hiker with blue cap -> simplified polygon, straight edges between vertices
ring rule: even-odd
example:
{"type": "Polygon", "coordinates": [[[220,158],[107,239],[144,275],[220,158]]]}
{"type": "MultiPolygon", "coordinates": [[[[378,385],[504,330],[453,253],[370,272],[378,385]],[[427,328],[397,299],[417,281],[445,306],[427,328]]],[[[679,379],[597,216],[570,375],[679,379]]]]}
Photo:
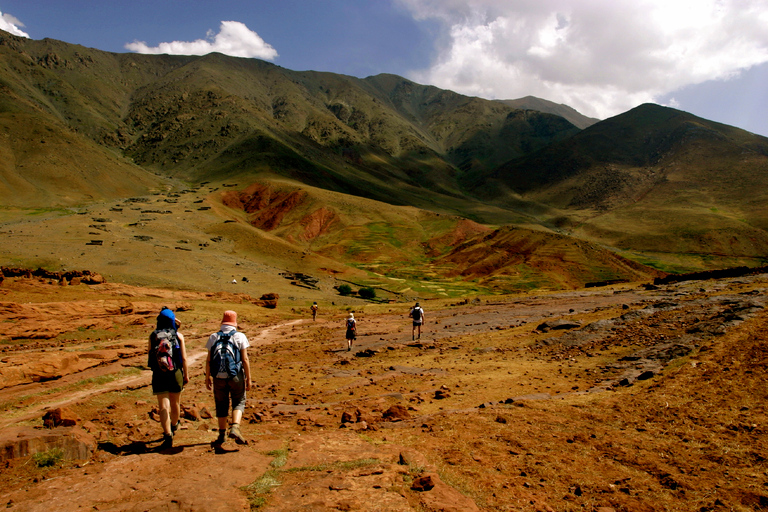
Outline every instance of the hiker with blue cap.
{"type": "Polygon", "coordinates": [[[157,396],[160,421],[163,431],[163,443],[159,446],[161,450],[171,448],[173,444],[173,437],[180,424],[180,395],[184,387],[189,381],[189,376],[184,337],[178,330],[180,323],[171,309],[164,307],[157,318],[156,328],[149,337],[149,351],[148,364],[152,372],[152,386],[153,394],[157,396]]]}

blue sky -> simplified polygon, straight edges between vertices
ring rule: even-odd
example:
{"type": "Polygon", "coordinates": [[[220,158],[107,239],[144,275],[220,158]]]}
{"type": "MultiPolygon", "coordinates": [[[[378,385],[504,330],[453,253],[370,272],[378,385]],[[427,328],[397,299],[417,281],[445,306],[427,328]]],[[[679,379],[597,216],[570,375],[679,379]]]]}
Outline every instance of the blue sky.
{"type": "Polygon", "coordinates": [[[572,106],[586,115],[603,119],[647,102],[655,102],[768,136],[768,3],[764,0],[255,0],[248,1],[134,0],[127,2],[107,0],[0,0],[0,29],[35,39],[51,38],[113,52],[172,53],[200,54],[215,51],[243,57],[261,58],[290,69],[327,71],[363,77],[380,73],[391,73],[465,94],[494,99],[512,99],[531,95],[572,106]]]}

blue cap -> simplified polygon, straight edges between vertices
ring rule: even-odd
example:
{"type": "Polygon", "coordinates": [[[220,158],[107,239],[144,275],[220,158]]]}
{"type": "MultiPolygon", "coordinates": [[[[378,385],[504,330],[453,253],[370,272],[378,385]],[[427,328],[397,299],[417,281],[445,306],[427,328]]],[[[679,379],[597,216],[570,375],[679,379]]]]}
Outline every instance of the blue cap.
{"type": "Polygon", "coordinates": [[[163,308],[159,314],[157,318],[157,329],[176,329],[176,325],[175,316],[174,312],[168,308],[163,308]]]}

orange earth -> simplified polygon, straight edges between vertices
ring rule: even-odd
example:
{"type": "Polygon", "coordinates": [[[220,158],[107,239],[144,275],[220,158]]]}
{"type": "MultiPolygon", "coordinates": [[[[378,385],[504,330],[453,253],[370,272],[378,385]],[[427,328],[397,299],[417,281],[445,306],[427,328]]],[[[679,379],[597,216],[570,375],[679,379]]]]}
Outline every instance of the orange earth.
{"type": "Polygon", "coordinates": [[[569,292],[496,297],[458,301],[423,301],[427,319],[420,339],[413,340],[407,304],[369,304],[355,309],[359,334],[352,351],[345,350],[343,323],[348,308],[321,303],[317,322],[312,322],[308,304],[279,305],[269,310],[240,295],[144,289],[117,284],[65,286],[39,279],[7,278],[0,287],[0,398],[3,452],[0,503],[12,511],[148,510],[221,511],[245,510],[444,511],[746,511],[768,509],[767,379],[768,343],[765,303],[768,274],[731,279],[696,281],[660,286],[625,285],[569,292]],[[253,380],[242,430],[249,444],[214,447],[213,399],[203,380],[204,344],[226,308],[238,310],[242,330],[249,338],[253,380]],[[146,341],[161,305],[175,308],[187,340],[192,379],[182,395],[184,418],[171,450],[158,451],[161,434],[146,367],[146,341]],[[42,416],[49,418],[64,425],[46,429],[42,416]]]}

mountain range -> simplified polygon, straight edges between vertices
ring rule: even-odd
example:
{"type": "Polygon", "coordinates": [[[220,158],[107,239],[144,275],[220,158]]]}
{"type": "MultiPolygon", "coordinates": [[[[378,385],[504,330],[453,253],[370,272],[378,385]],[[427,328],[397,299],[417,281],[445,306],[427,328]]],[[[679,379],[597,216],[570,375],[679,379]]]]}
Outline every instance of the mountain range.
{"type": "MultiPolygon", "coordinates": [[[[420,274],[435,280],[471,282],[485,290],[577,287],[591,281],[647,278],[659,273],[738,265],[763,265],[768,251],[766,188],[768,177],[768,138],[650,103],[603,121],[585,117],[571,108],[531,97],[500,101],[470,97],[387,74],[362,78],[312,71],[293,71],[263,61],[213,54],[198,56],[115,54],[53,40],[31,40],[0,32],[0,197],[7,228],[34,211],[55,210],[60,216],[141,196],[188,191],[222,217],[242,223],[243,236],[274,240],[312,256],[303,262],[274,260],[275,266],[310,272],[337,263],[371,285],[381,277],[418,281],[420,274]]],[[[22,248],[3,248],[4,259],[23,262],[22,248]]],[[[248,258],[263,258],[263,249],[253,249],[248,258]]],[[[75,254],[62,265],[80,264],[75,254]]],[[[27,258],[25,264],[52,262],[27,258]]]]}

